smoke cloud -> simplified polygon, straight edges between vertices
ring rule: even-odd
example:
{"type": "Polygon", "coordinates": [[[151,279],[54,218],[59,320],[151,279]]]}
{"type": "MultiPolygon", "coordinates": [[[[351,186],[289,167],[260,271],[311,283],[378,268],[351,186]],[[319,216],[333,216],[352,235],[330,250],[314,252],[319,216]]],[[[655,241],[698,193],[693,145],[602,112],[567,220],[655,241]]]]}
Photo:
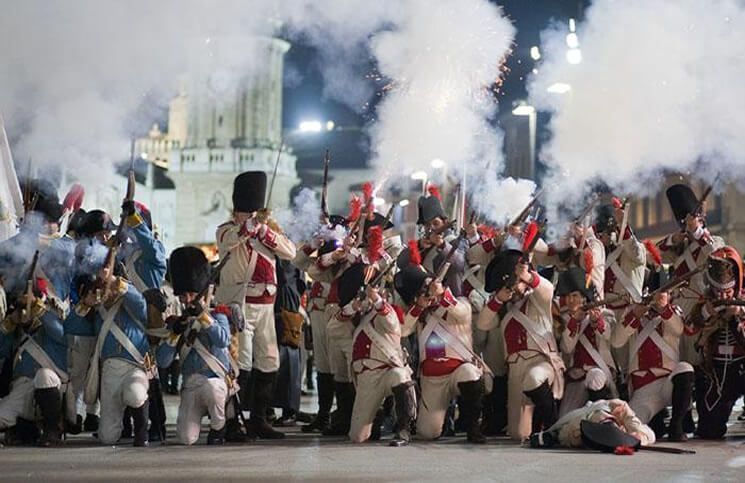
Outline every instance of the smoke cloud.
{"type": "Polygon", "coordinates": [[[745,150],[745,118],[738,114],[745,110],[745,90],[741,88],[745,73],[745,4],[738,0],[681,0],[674,2],[662,0],[596,0],[586,12],[586,19],[577,29],[582,57],[581,64],[567,63],[567,28],[563,25],[545,31],[542,36],[543,63],[530,86],[531,101],[539,108],[553,113],[549,127],[553,136],[540,155],[552,170],[547,185],[552,203],[578,198],[593,180],[602,181],[618,192],[642,195],[657,188],[663,171],[694,171],[697,176],[710,180],[720,172],[739,173],[745,163],[742,154],[745,150]],[[571,85],[571,91],[563,95],[547,93],[547,88],[558,81],[571,85]]]}
{"type": "Polygon", "coordinates": [[[310,240],[312,236],[318,232],[321,227],[320,219],[321,211],[320,202],[316,194],[313,190],[306,188],[302,188],[292,201],[292,207],[275,211],[273,215],[277,222],[289,239],[296,243],[310,240]]]}

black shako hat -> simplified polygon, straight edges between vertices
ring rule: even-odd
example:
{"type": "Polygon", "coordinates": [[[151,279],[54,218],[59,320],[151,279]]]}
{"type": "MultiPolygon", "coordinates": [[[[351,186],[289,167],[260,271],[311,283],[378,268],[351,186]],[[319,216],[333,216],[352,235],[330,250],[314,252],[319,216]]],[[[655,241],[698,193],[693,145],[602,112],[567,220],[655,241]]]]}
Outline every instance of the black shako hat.
{"type": "Polygon", "coordinates": [[[495,292],[506,286],[511,286],[515,284],[517,278],[515,271],[518,264],[523,258],[523,253],[518,250],[506,250],[499,253],[487,266],[485,273],[485,290],[490,293],[495,292]]]}
{"type": "Polygon", "coordinates": [[[437,196],[432,195],[428,196],[421,196],[418,200],[418,218],[416,223],[419,225],[424,225],[439,217],[445,219],[446,215],[440,201],[437,196]]]}
{"type": "Polygon", "coordinates": [[[174,294],[181,295],[190,292],[199,293],[206,287],[210,279],[212,268],[203,252],[198,248],[190,246],[186,246],[175,249],[172,253],[169,260],[170,276],[174,294]]]}
{"type": "Polygon", "coordinates": [[[338,288],[339,306],[343,307],[350,303],[356,296],[359,292],[360,288],[364,285],[365,277],[365,271],[368,265],[362,263],[358,263],[349,267],[339,278],[338,288]]]}
{"type": "Polygon", "coordinates": [[[591,300],[593,293],[593,286],[586,287],[586,272],[581,268],[575,266],[559,273],[559,276],[556,289],[556,296],[566,296],[575,291],[579,292],[584,296],[586,300],[591,300]]]}
{"type": "Polygon", "coordinates": [[[684,225],[686,216],[695,212],[698,207],[699,201],[692,189],[688,185],[682,184],[676,184],[666,189],[666,195],[676,220],[680,226],[684,225]]]}
{"type": "Polygon", "coordinates": [[[580,421],[580,428],[583,445],[588,448],[605,452],[614,452],[617,447],[621,446],[625,446],[637,449],[641,446],[640,440],[627,433],[611,422],[605,423],[598,423],[587,420],[580,421]]]}
{"type": "Polygon", "coordinates": [[[247,171],[235,177],[232,198],[234,211],[250,213],[257,211],[265,207],[267,183],[267,176],[265,172],[261,171],[247,171]]]}
{"type": "Polygon", "coordinates": [[[397,272],[394,278],[394,288],[399,295],[407,305],[412,305],[422,289],[428,277],[433,278],[421,265],[410,265],[397,272]]]}

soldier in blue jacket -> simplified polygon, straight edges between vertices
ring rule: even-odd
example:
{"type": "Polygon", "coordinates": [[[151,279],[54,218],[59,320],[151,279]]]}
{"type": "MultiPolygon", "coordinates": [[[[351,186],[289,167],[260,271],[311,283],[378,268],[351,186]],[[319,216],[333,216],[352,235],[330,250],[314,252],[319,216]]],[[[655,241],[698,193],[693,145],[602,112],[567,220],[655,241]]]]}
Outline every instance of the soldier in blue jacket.
{"type": "Polygon", "coordinates": [[[194,444],[199,438],[202,418],[207,414],[210,419],[210,429],[206,444],[224,444],[226,427],[225,407],[233,385],[234,374],[231,364],[229,349],[231,337],[229,320],[223,305],[211,311],[209,307],[209,300],[200,299],[200,295],[209,284],[211,268],[204,254],[200,249],[186,246],[176,249],[170,257],[171,277],[174,293],[184,305],[184,315],[169,317],[168,326],[172,333],[158,348],[157,357],[159,366],[166,367],[171,364],[176,353],[180,352],[183,383],[176,429],[180,442],[186,445],[194,444]]]}
{"type": "Polygon", "coordinates": [[[34,419],[37,405],[41,414],[42,437],[37,442],[44,446],[58,445],[62,440],[63,396],[68,381],[67,366],[67,345],[62,323],[69,311],[69,289],[72,276],[73,245],[70,239],[60,238],[58,221],[63,211],[54,189],[49,183],[39,180],[32,180],[27,184],[30,199],[34,200],[27,213],[19,234],[0,244],[0,272],[9,303],[8,312],[0,327],[3,358],[14,357],[11,391],[0,403],[0,429],[14,428],[10,441],[32,443],[37,441],[38,430],[34,419]],[[39,253],[37,264],[32,269],[35,252],[39,253]]]}
{"type": "Polygon", "coordinates": [[[98,337],[86,382],[85,403],[92,403],[100,392],[101,414],[98,436],[104,444],[115,444],[120,438],[123,424],[122,419],[125,409],[130,407],[134,423],[134,446],[148,446],[147,426],[148,404],[148,371],[154,366],[149,353],[149,343],[146,333],[146,302],[141,293],[128,281],[111,273],[109,267],[103,266],[103,258],[108,250],[102,245],[93,243],[88,246],[88,266],[98,268],[94,275],[80,275],[76,280],[76,287],[81,299],[66,323],[66,329],[69,334],[98,337]]]}

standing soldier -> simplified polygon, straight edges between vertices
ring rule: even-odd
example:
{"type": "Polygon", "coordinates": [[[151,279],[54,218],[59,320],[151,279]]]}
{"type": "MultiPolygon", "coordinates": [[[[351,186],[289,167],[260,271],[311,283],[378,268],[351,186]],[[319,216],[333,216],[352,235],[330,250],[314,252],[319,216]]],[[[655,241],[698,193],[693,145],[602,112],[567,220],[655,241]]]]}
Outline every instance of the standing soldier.
{"type": "Polygon", "coordinates": [[[699,416],[697,432],[699,437],[707,439],[720,439],[725,435],[729,418],[736,400],[745,394],[745,312],[742,305],[742,294],[743,268],[740,254],[732,247],[726,246],[713,252],[708,258],[708,264],[705,276],[708,286],[704,299],[695,306],[688,319],[700,332],[697,344],[702,355],[703,363],[697,368],[696,381],[696,408],[699,416]]]}
{"type": "Polygon", "coordinates": [[[240,303],[244,304],[246,328],[239,336],[239,358],[238,363],[240,370],[239,384],[244,389],[242,397],[244,404],[251,399],[252,403],[248,432],[249,436],[270,439],[284,438],[284,434],[273,429],[266,421],[266,413],[273,395],[273,388],[279,367],[279,354],[274,319],[274,305],[277,289],[275,257],[291,261],[296,255],[296,246],[267,219],[265,205],[267,178],[265,173],[260,171],[244,172],[235,179],[233,193],[233,216],[231,220],[219,226],[216,234],[218,247],[221,259],[231,252],[231,257],[222,271],[220,282],[216,292],[216,301],[220,304],[240,303]],[[249,398],[248,387],[254,388],[249,398]]]}
{"type": "Polygon", "coordinates": [[[222,445],[225,438],[225,409],[234,377],[228,349],[230,344],[230,326],[224,305],[215,310],[209,310],[209,300],[201,300],[197,297],[206,289],[210,279],[211,268],[203,252],[196,247],[182,247],[175,250],[170,256],[171,278],[174,293],[184,305],[183,316],[171,316],[167,322],[173,335],[160,345],[157,352],[159,365],[166,367],[170,365],[180,346],[182,354],[181,370],[183,381],[176,429],[181,444],[193,445],[199,437],[202,418],[207,414],[210,419],[210,429],[207,439],[207,445],[222,445]],[[195,320],[199,325],[195,329],[195,320]]]}
{"type": "Polygon", "coordinates": [[[437,439],[441,434],[448,407],[454,397],[460,396],[460,417],[466,429],[468,442],[482,444],[486,442],[479,425],[484,389],[483,372],[485,366],[472,350],[471,306],[466,302],[455,298],[449,289],[443,287],[442,283],[416,263],[421,260],[414,256],[411,264],[401,270],[394,278],[395,289],[404,302],[410,307],[405,316],[403,333],[404,337],[416,329],[418,335],[421,395],[417,423],[417,435],[424,439],[437,439]]]}
{"type": "MultiPolygon", "coordinates": [[[[706,264],[708,256],[715,250],[725,245],[721,237],[711,235],[705,223],[703,200],[699,201],[691,188],[683,184],[675,184],[667,189],[666,194],[675,219],[680,226],[680,230],[662,239],[658,244],[663,263],[672,264],[672,277],[680,277],[706,264]]],[[[689,316],[693,308],[705,292],[706,286],[703,272],[692,277],[688,284],[680,290],[674,301],[681,308],[683,317],[689,316]]],[[[700,361],[695,348],[695,337],[684,335],[681,340],[680,359],[697,366],[700,361]]]]}
{"type": "Polygon", "coordinates": [[[490,330],[498,325],[502,329],[509,375],[508,384],[508,432],[513,439],[520,441],[527,439],[531,433],[551,426],[557,419],[556,402],[563,394],[564,365],[561,359],[553,332],[553,322],[551,308],[554,290],[553,284],[530,269],[524,254],[517,250],[506,250],[492,260],[486,272],[486,290],[493,294],[478,319],[477,326],[482,330],[490,330]],[[531,428],[533,420],[538,427],[531,428]]]}
{"type": "Polygon", "coordinates": [[[693,384],[693,368],[690,363],[680,361],[679,350],[679,342],[684,330],[683,321],[679,307],[672,304],[669,291],[660,291],[666,281],[666,272],[661,269],[651,274],[647,287],[650,292],[651,303],[634,304],[629,310],[622,323],[615,326],[612,337],[612,345],[619,348],[628,342],[630,360],[628,365],[629,377],[630,406],[642,422],[651,426],[659,438],[665,433],[662,411],[672,403],[673,411],[668,432],[671,441],[685,441],[687,437],[683,429],[683,421],[690,407],[693,384]]]}
{"type": "Polygon", "coordinates": [[[584,305],[593,301],[594,287],[585,288],[585,272],[578,267],[573,267],[560,274],[556,291],[558,296],[566,298],[565,327],[561,335],[561,350],[569,364],[566,373],[566,386],[560,409],[560,416],[583,406],[588,400],[611,399],[615,390],[614,378],[615,374],[614,362],[610,350],[610,338],[615,319],[612,311],[597,307],[586,309],[584,305]]]}

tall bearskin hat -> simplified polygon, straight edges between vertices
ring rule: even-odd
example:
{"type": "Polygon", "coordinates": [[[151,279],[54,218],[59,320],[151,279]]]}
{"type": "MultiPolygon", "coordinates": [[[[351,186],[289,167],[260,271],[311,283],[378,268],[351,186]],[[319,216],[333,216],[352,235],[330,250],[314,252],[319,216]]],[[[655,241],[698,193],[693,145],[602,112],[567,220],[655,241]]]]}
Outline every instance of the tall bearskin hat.
{"type": "Polygon", "coordinates": [[[615,218],[615,208],[613,204],[605,204],[598,207],[595,220],[595,229],[597,233],[613,233],[619,228],[615,218]]]}
{"type": "Polygon", "coordinates": [[[267,176],[265,172],[261,171],[247,171],[235,177],[232,197],[233,205],[235,211],[249,213],[257,211],[265,207],[267,183],[267,176]]]}
{"type": "Polygon", "coordinates": [[[676,184],[666,189],[666,195],[674,215],[676,221],[683,227],[687,215],[695,213],[698,207],[699,201],[692,189],[688,185],[682,184],[676,184]]]}
{"type": "Polygon", "coordinates": [[[205,288],[209,282],[212,269],[203,251],[198,248],[189,246],[186,246],[175,249],[172,253],[169,260],[170,276],[174,294],[181,295],[188,292],[199,293],[205,288]]]}
{"type": "Polygon", "coordinates": [[[416,298],[421,292],[428,278],[434,278],[431,274],[427,272],[421,264],[422,260],[421,255],[416,240],[411,240],[408,244],[408,255],[407,263],[405,266],[399,258],[399,267],[402,267],[394,277],[394,287],[396,291],[405,303],[409,305],[413,304],[416,298]]]}
{"type": "Polygon", "coordinates": [[[737,297],[742,289],[743,266],[741,257],[737,250],[730,246],[725,246],[716,250],[708,257],[706,275],[706,279],[709,285],[718,290],[724,290],[734,288],[737,297]]]}

